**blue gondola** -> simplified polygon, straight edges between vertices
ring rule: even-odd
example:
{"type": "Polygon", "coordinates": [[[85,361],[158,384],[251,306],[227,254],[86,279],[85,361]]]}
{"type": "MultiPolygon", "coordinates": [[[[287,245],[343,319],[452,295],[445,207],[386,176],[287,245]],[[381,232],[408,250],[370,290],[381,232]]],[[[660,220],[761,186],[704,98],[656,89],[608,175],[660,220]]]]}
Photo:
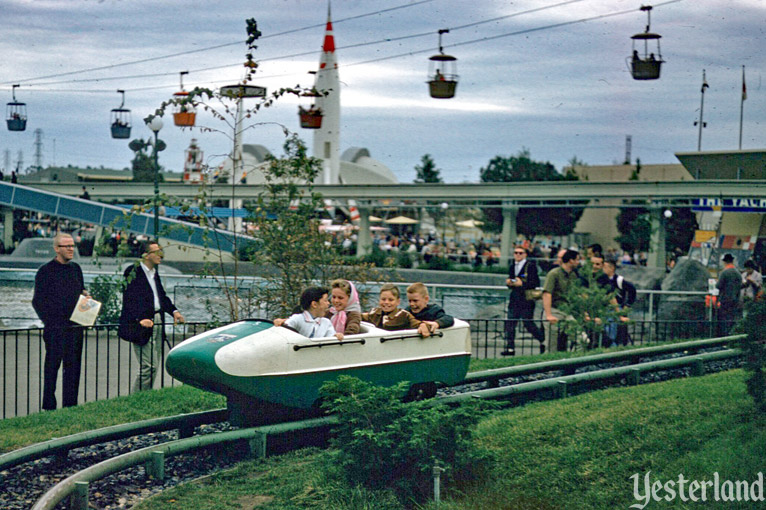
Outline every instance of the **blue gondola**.
{"type": "Polygon", "coordinates": [[[13,102],[8,103],[6,111],[7,127],[9,131],[25,131],[27,122],[26,103],[18,102],[15,97],[15,89],[21,85],[15,84],[12,88],[13,102]]]}
{"type": "Polygon", "coordinates": [[[124,97],[125,93],[124,90],[117,90],[118,93],[122,94],[122,101],[120,107],[111,110],[111,136],[115,139],[126,139],[130,137],[131,129],[131,115],[130,110],[124,108],[124,97]]]}

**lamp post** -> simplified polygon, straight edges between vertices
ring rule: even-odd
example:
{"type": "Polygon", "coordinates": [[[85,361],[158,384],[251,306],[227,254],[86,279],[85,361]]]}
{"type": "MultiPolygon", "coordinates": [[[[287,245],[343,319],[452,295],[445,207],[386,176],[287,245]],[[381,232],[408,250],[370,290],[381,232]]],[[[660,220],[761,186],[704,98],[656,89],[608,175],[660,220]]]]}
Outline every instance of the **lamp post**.
{"type": "Polygon", "coordinates": [[[158,138],[158,134],[163,126],[162,118],[158,116],[153,116],[147,125],[154,134],[153,152],[154,170],[154,238],[157,239],[159,231],[159,175],[158,152],[165,148],[160,146],[160,141],[158,138]]]}
{"type": "Polygon", "coordinates": [[[443,216],[442,218],[443,222],[443,231],[442,240],[444,247],[444,254],[446,259],[447,241],[446,237],[447,223],[447,209],[449,208],[449,204],[446,202],[441,202],[440,206],[443,216]]]}

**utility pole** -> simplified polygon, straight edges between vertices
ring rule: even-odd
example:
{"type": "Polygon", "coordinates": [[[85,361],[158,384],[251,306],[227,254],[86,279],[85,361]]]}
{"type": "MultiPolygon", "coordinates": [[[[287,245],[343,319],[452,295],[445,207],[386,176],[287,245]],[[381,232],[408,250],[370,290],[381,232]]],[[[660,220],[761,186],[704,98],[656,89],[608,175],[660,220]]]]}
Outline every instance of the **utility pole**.
{"type": "Polygon", "coordinates": [[[34,130],[35,140],[34,144],[35,148],[35,165],[38,172],[42,171],[42,160],[43,156],[42,154],[43,146],[42,139],[43,133],[42,129],[38,128],[34,130]]]}
{"type": "MultiPolygon", "coordinates": [[[[705,89],[710,87],[709,86],[706,81],[705,71],[703,68],[703,82],[701,88],[701,99],[700,114],[699,121],[695,121],[694,125],[699,125],[698,144],[698,152],[701,152],[701,145],[702,131],[703,127],[706,127],[706,124],[703,119],[704,107],[704,99],[705,89]]],[[[696,177],[699,178],[699,175],[696,177]]]]}

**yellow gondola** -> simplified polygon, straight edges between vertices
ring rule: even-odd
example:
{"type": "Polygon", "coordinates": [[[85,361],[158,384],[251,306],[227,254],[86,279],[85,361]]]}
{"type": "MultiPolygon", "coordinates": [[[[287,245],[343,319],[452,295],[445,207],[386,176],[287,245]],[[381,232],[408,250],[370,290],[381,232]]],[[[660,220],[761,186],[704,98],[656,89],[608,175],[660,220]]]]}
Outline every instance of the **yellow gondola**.
{"type": "Polygon", "coordinates": [[[653,6],[641,6],[640,10],[647,12],[648,21],[644,32],[633,35],[631,38],[633,42],[633,49],[632,54],[628,59],[628,67],[634,80],[652,80],[660,77],[661,66],[664,61],[661,56],[659,39],[661,35],[650,32],[650,13],[653,6]],[[643,41],[642,53],[637,48],[637,42],[640,49],[641,41],[643,41]],[[656,41],[656,54],[652,47],[655,46],[651,41],[656,41]]]}
{"type": "Polygon", "coordinates": [[[439,38],[439,54],[434,55],[429,58],[429,69],[428,78],[429,90],[431,98],[437,98],[441,99],[454,97],[458,81],[457,68],[457,58],[450,55],[444,54],[442,44],[442,34],[450,32],[447,28],[438,30],[439,38]]]}

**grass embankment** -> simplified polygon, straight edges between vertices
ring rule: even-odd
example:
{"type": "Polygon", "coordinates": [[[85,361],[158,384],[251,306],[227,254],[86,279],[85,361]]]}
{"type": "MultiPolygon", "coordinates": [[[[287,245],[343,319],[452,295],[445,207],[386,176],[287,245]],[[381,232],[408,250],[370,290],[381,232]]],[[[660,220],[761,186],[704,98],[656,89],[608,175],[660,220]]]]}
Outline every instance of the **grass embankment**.
{"type": "MultiPolygon", "coordinates": [[[[559,509],[601,509],[627,508],[642,501],[635,500],[632,475],[639,474],[639,494],[643,495],[644,475],[651,470],[651,480],[676,481],[681,473],[686,480],[710,481],[717,472],[721,480],[755,481],[763,466],[763,446],[766,442],[766,418],[756,418],[751,398],[746,394],[743,371],[736,371],[636,387],[607,389],[559,401],[542,402],[500,412],[480,424],[475,440],[497,452],[498,464],[490,476],[462,494],[444,495],[440,510],[559,509]]],[[[278,458],[243,463],[232,470],[163,493],[139,505],[140,510],[197,509],[327,509],[402,509],[386,494],[345,488],[328,476],[325,453],[309,450],[278,458]]],[[[646,508],[690,508],[677,496],[673,501],[649,502],[646,508]]],[[[765,503],[718,503],[723,508],[762,508],[765,503]]],[[[716,506],[709,490],[705,507],[716,506]]]]}

